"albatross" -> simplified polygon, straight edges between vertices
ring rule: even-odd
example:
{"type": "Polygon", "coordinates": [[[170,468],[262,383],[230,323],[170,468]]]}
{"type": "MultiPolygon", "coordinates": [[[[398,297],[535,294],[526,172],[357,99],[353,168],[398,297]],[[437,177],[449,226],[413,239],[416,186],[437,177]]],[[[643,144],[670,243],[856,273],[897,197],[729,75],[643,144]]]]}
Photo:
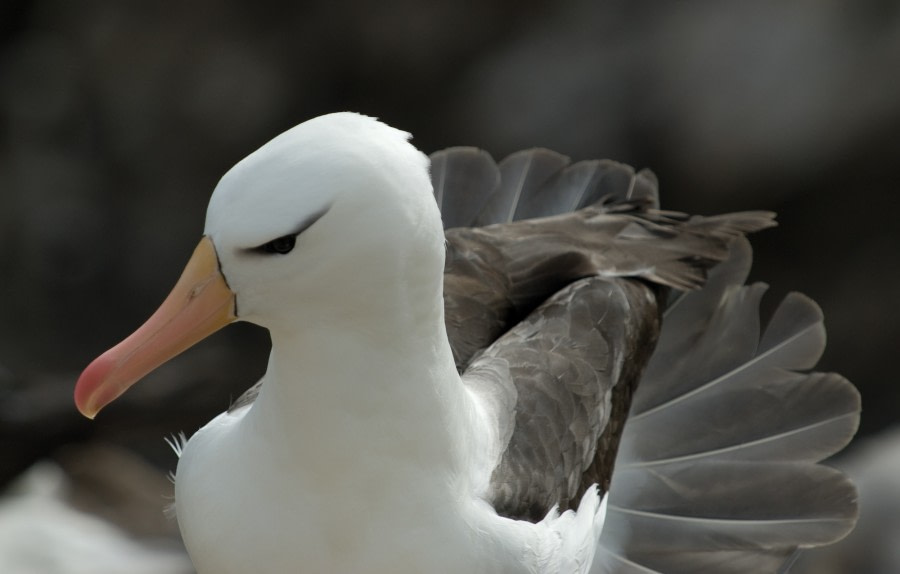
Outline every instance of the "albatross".
{"type": "Polygon", "coordinates": [[[88,365],[74,388],[77,408],[90,419],[154,368],[230,322],[246,320],[269,329],[272,345],[265,376],[244,395],[180,446],[175,485],[177,519],[190,556],[200,573],[454,573],[604,574],[776,572],[800,549],[829,543],[850,532],[856,517],[856,493],[849,479],[819,462],[847,445],[858,424],[859,396],[840,374],[811,372],[826,342],[820,309],[802,294],[789,294],[762,328],[758,308],[765,284],[744,285],[752,258],[745,234],[773,226],[773,213],[754,211],[699,217],[660,209],[654,174],[610,161],[575,162],[547,149],[524,150],[496,163],[484,150],[454,147],[426,157],[409,142],[410,135],[362,114],[336,113],[308,120],[271,140],[225,173],[211,196],[202,238],[169,297],[140,329],[88,365]]]}

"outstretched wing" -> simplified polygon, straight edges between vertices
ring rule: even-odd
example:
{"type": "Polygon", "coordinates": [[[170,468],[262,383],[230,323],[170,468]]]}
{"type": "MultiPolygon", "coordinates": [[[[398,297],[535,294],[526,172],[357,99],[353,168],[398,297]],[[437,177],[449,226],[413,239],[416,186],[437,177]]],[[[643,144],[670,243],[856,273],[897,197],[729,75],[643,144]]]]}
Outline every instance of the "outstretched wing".
{"type": "Polygon", "coordinates": [[[849,480],[837,471],[817,463],[845,446],[857,429],[860,405],[858,393],[842,376],[832,373],[805,373],[816,364],[826,342],[821,312],[812,300],[796,293],[784,298],[760,338],[759,302],[766,285],[743,285],[752,262],[749,244],[744,240],[736,242],[731,259],[714,270],[705,289],[685,294],[666,310],[659,343],[637,391],[624,432],[611,487],[607,518],[592,573],[702,573],[775,572],[795,548],[831,543],[847,534],[856,522],[856,492],[849,480]]]}
{"type": "Polygon", "coordinates": [[[570,166],[564,156],[540,149],[516,153],[496,166],[486,153],[470,148],[453,148],[433,156],[432,178],[447,226],[487,223],[485,227],[449,229],[445,289],[447,330],[463,380],[490,407],[499,427],[500,452],[487,495],[502,515],[540,520],[555,504],[564,509],[576,505],[585,488],[596,482],[605,492],[632,392],[656,341],[659,314],[657,300],[663,285],[694,289],[704,282],[707,269],[726,257],[728,243],[739,234],[772,225],[772,213],[750,212],[702,219],[658,210],[656,180],[648,170],[636,174],[630,167],[610,161],[580,162],[570,166]]]}

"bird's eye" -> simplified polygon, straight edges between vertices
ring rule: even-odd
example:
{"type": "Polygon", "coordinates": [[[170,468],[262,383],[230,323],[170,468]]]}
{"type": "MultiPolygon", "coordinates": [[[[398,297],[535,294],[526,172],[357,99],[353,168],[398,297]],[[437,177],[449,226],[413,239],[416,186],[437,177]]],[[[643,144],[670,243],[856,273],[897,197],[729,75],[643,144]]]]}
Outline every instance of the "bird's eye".
{"type": "Polygon", "coordinates": [[[292,233],[279,237],[268,242],[254,247],[244,248],[242,251],[246,253],[265,254],[278,254],[283,255],[291,252],[294,248],[296,243],[297,237],[324,216],[328,209],[327,207],[321,211],[314,212],[300,221],[292,233]]]}
{"type": "Polygon", "coordinates": [[[257,248],[262,252],[276,254],[286,254],[293,250],[296,242],[296,234],[292,234],[277,238],[257,248]]]}

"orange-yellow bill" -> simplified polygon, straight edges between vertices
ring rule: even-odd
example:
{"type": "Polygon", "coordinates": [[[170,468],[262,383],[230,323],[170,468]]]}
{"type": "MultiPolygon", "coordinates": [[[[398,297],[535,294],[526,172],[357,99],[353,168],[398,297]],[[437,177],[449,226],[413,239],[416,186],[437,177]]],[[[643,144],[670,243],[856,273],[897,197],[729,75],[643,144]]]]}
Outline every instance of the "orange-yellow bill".
{"type": "Polygon", "coordinates": [[[117,398],[136,382],[154,369],[219,329],[235,320],[235,298],[220,271],[214,245],[208,237],[203,237],[174,288],[160,307],[137,331],[93,361],[80,376],[75,388],[75,403],[80,412],[88,418],[93,418],[105,406],[117,398]]]}

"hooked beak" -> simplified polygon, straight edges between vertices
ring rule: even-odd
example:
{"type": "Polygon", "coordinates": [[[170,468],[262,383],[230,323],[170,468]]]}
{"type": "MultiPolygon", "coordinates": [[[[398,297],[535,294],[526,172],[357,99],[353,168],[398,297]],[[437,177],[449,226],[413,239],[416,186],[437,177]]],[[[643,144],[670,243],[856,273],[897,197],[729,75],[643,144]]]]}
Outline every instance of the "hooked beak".
{"type": "Polygon", "coordinates": [[[136,331],[123,341],[94,360],[79,377],[74,394],[76,406],[84,416],[93,419],[100,410],[121,395],[136,382],[156,368],[221,328],[236,320],[235,297],[220,271],[214,243],[205,235],[199,243],[176,285],[158,310],[136,331]]]}

